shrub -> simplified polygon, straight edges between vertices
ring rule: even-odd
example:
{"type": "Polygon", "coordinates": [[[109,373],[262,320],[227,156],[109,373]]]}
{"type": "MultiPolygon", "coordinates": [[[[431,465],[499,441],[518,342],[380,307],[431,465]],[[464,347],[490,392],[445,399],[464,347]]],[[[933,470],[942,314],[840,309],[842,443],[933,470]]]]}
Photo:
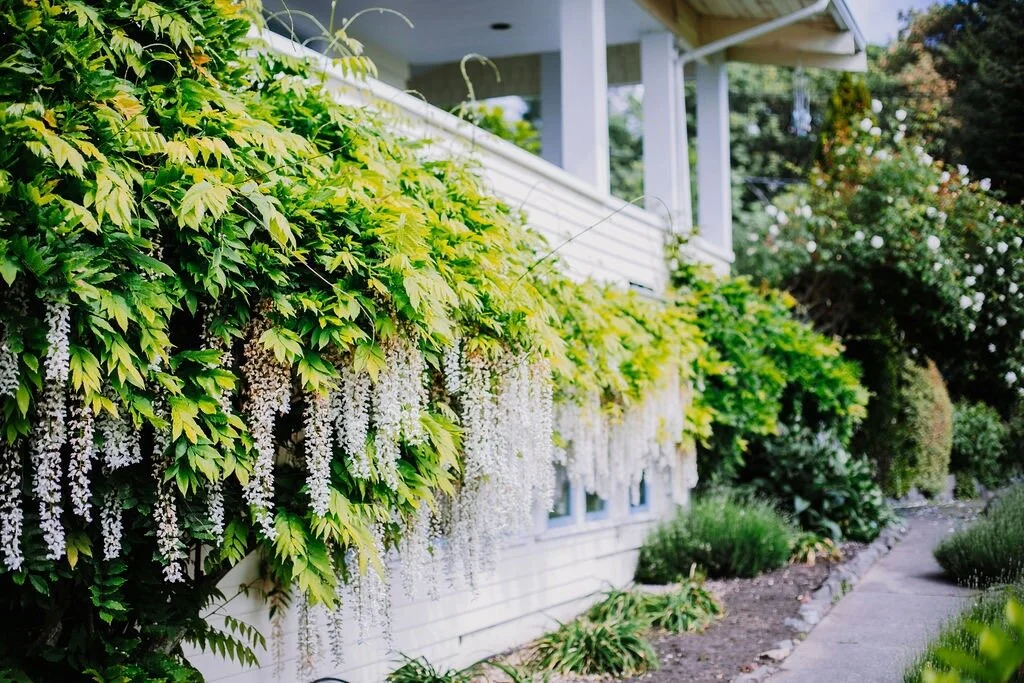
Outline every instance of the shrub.
{"type": "Polygon", "coordinates": [[[713,577],[750,577],[783,566],[789,558],[789,540],[793,532],[789,522],[768,502],[757,499],[743,501],[730,492],[700,498],[687,510],[681,510],[675,518],[662,524],[649,535],[641,549],[635,579],[641,583],[666,584],[687,573],[694,563],[713,577]]]}
{"type": "Polygon", "coordinates": [[[593,622],[607,622],[621,620],[641,621],[649,628],[656,628],[675,633],[701,631],[717,616],[722,613],[722,608],[713,594],[704,587],[703,577],[693,575],[679,579],[679,586],[674,590],[662,593],[650,593],[634,590],[612,590],[607,593],[605,599],[591,607],[585,617],[593,622]]]}
{"type": "Polygon", "coordinates": [[[653,627],[672,633],[697,632],[704,630],[716,617],[722,614],[722,607],[715,597],[703,585],[703,581],[691,578],[682,580],[679,589],[665,593],[647,595],[644,603],[647,617],[653,627]]]}
{"type": "Polygon", "coordinates": [[[386,679],[387,683],[470,683],[474,680],[478,667],[477,663],[463,670],[446,669],[442,670],[435,667],[425,657],[413,658],[403,656],[404,663],[388,675],[386,679]]]}
{"type": "Polygon", "coordinates": [[[986,515],[970,527],[947,538],[935,549],[934,555],[946,573],[958,582],[963,584],[984,586],[1016,579],[1024,574],[1024,486],[1017,486],[1004,494],[995,502],[986,515]]]}
{"type": "Polygon", "coordinates": [[[1008,429],[995,409],[983,403],[957,403],[954,414],[951,469],[957,476],[959,490],[963,478],[966,490],[970,491],[975,481],[987,487],[996,487],[1001,482],[1007,465],[1006,456],[1008,429]]]}
{"type": "Polygon", "coordinates": [[[803,529],[834,539],[847,539],[866,542],[875,538],[891,517],[880,488],[872,479],[870,468],[866,461],[855,457],[832,435],[802,428],[793,430],[783,429],[778,436],[763,442],[763,456],[752,463],[752,486],[760,493],[778,500],[783,509],[790,513],[803,529]]]}
{"type": "MultiPolygon", "coordinates": [[[[951,620],[906,671],[903,678],[904,683],[925,683],[931,678],[925,672],[941,675],[956,670],[949,658],[949,653],[957,653],[956,657],[976,660],[979,656],[979,632],[982,628],[989,627],[1005,630],[1011,627],[1010,618],[1011,600],[1016,600],[1018,621],[1016,641],[1019,658],[1009,672],[1017,671],[1016,676],[1006,675],[996,678],[980,678],[975,675],[971,676],[971,680],[984,680],[1013,681],[1017,683],[1024,683],[1024,669],[1020,669],[1024,656],[1020,649],[1024,644],[1024,611],[1020,604],[1024,599],[1024,584],[1018,584],[1011,587],[982,595],[965,612],[951,620]]],[[[957,683],[962,679],[955,675],[951,678],[938,678],[938,681],[957,683]]]]}
{"type": "Polygon", "coordinates": [[[936,496],[945,489],[949,471],[953,432],[953,408],[943,379],[934,363],[929,360],[924,367],[911,364],[907,369],[908,380],[904,396],[907,442],[905,447],[913,465],[912,483],[928,496],[936,496]]]}
{"type": "Polygon", "coordinates": [[[536,669],[566,674],[587,675],[606,675],[620,677],[638,675],[658,667],[657,655],[642,633],[648,625],[642,620],[621,619],[609,621],[595,622],[582,618],[564,624],[556,631],[545,635],[536,642],[530,662],[536,669]]]}
{"type": "Polygon", "coordinates": [[[791,551],[790,562],[803,564],[807,566],[814,566],[819,559],[831,561],[841,561],[843,557],[843,552],[831,538],[823,537],[813,532],[802,532],[793,538],[790,545],[791,551]]]}
{"type": "Polygon", "coordinates": [[[713,433],[704,445],[702,457],[704,480],[729,482],[744,466],[750,440],[776,433],[779,424],[791,424],[797,421],[834,433],[847,442],[864,415],[868,396],[860,381],[860,369],[843,356],[843,346],[834,339],[821,334],[797,318],[794,298],[780,291],[758,287],[746,278],[716,276],[704,266],[690,262],[676,245],[671,263],[673,285],[681,296],[689,297],[696,314],[695,321],[714,355],[705,359],[706,376],[700,401],[712,410],[713,433]]]}

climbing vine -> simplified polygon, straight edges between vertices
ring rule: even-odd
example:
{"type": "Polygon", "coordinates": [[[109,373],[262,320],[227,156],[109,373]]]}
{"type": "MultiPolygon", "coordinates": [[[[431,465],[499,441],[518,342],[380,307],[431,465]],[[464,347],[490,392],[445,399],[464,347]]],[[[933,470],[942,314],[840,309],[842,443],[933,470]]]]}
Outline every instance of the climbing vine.
{"type": "MultiPolygon", "coordinates": [[[[702,429],[686,423],[688,387],[702,342],[687,313],[612,288],[532,271],[542,246],[517,215],[488,194],[471,167],[420,153],[421,145],[395,135],[380,113],[339,104],[302,60],[269,55],[249,34],[260,8],[227,0],[0,0],[0,404],[3,432],[0,463],[0,615],[23,626],[0,643],[0,670],[36,680],[66,680],[88,672],[97,680],[197,680],[181,653],[186,641],[251,664],[264,636],[218,612],[220,579],[246,556],[256,552],[271,596],[282,608],[293,595],[301,628],[299,668],[309,672],[327,649],[340,657],[343,604],[362,632],[388,627],[386,553],[398,552],[406,578],[428,576],[473,582],[494,560],[499,540],[528,524],[535,505],[550,505],[553,461],[565,458],[574,476],[597,493],[640,480],[648,468],[676,468],[677,450],[702,429]]],[[[353,51],[339,65],[360,73],[371,67],[353,51]]]]}

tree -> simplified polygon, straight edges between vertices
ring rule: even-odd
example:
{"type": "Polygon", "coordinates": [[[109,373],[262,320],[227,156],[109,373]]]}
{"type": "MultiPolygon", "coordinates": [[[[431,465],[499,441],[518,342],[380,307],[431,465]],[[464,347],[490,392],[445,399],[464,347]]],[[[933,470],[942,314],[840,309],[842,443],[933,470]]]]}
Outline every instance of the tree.
{"type": "Polygon", "coordinates": [[[952,118],[957,124],[942,131],[943,147],[938,155],[954,163],[964,163],[979,177],[991,177],[994,185],[1012,201],[1024,200],[1024,161],[1017,152],[1024,144],[1024,112],[1019,105],[1024,99],[1024,2],[1020,0],[955,0],[947,4],[936,5],[925,12],[911,17],[901,40],[904,62],[923,71],[932,70],[952,84],[948,112],[942,112],[942,118],[952,118]]]}

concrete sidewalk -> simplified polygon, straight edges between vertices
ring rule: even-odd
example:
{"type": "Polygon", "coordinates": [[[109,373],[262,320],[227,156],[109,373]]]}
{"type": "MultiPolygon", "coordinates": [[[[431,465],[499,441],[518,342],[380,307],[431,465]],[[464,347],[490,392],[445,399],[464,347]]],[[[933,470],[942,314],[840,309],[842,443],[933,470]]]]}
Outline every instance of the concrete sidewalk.
{"type": "Polygon", "coordinates": [[[943,515],[924,512],[912,515],[907,520],[909,531],[890,553],[869,570],[862,580],[835,606],[781,665],[779,672],[768,679],[772,683],[900,683],[905,668],[951,615],[957,613],[966,603],[971,591],[945,582],[931,551],[954,525],[954,521],[943,515]]]}

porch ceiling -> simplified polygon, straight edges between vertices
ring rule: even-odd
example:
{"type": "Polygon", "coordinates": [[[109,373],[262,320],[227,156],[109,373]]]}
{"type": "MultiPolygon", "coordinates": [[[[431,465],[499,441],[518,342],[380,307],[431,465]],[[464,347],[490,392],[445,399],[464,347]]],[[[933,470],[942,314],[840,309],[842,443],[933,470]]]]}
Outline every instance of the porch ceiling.
{"type": "MultiPolygon", "coordinates": [[[[833,0],[823,11],[771,32],[729,46],[725,53],[729,60],[794,66],[803,65],[855,71],[867,69],[863,36],[848,8],[848,0],[833,0]]],[[[819,0],[636,0],[665,26],[675,33],[688,49],[695,50],[819,4],[819,0]]]]}
{"type": "MultiPolygon", "coordinates": [[[[553,52],[559,49],[560,10],[558,1],[550,0],[337,0],[336,23],[363,10],[385,7],[400,13],[412,21],[413,29],[395,14],[370,11],[362,15],[353,23],[350,32],[361,39],[406,60],[414,69],[461,60],[466,55],[476,53],[492,58],[553,52]],[[509,24],[507,30],[495,30],[490,27],[498,23],[509,24]]],[[[636,43],[644,33],[663,29],[658,20],[633,0],[605,0],[608,45],[636,43]]],[[[321,33],[314,23],[299,14],[310,13],[327,25],[330,12],[330,0],[286,0],[299,40],[304,40],[321,33]]],[[[264,7],[269,11],[281,10],[284,0],[265,0],[264,7]]],[[[268,27],[277,32],[282,32],[281,24],[268,27]]]]}

